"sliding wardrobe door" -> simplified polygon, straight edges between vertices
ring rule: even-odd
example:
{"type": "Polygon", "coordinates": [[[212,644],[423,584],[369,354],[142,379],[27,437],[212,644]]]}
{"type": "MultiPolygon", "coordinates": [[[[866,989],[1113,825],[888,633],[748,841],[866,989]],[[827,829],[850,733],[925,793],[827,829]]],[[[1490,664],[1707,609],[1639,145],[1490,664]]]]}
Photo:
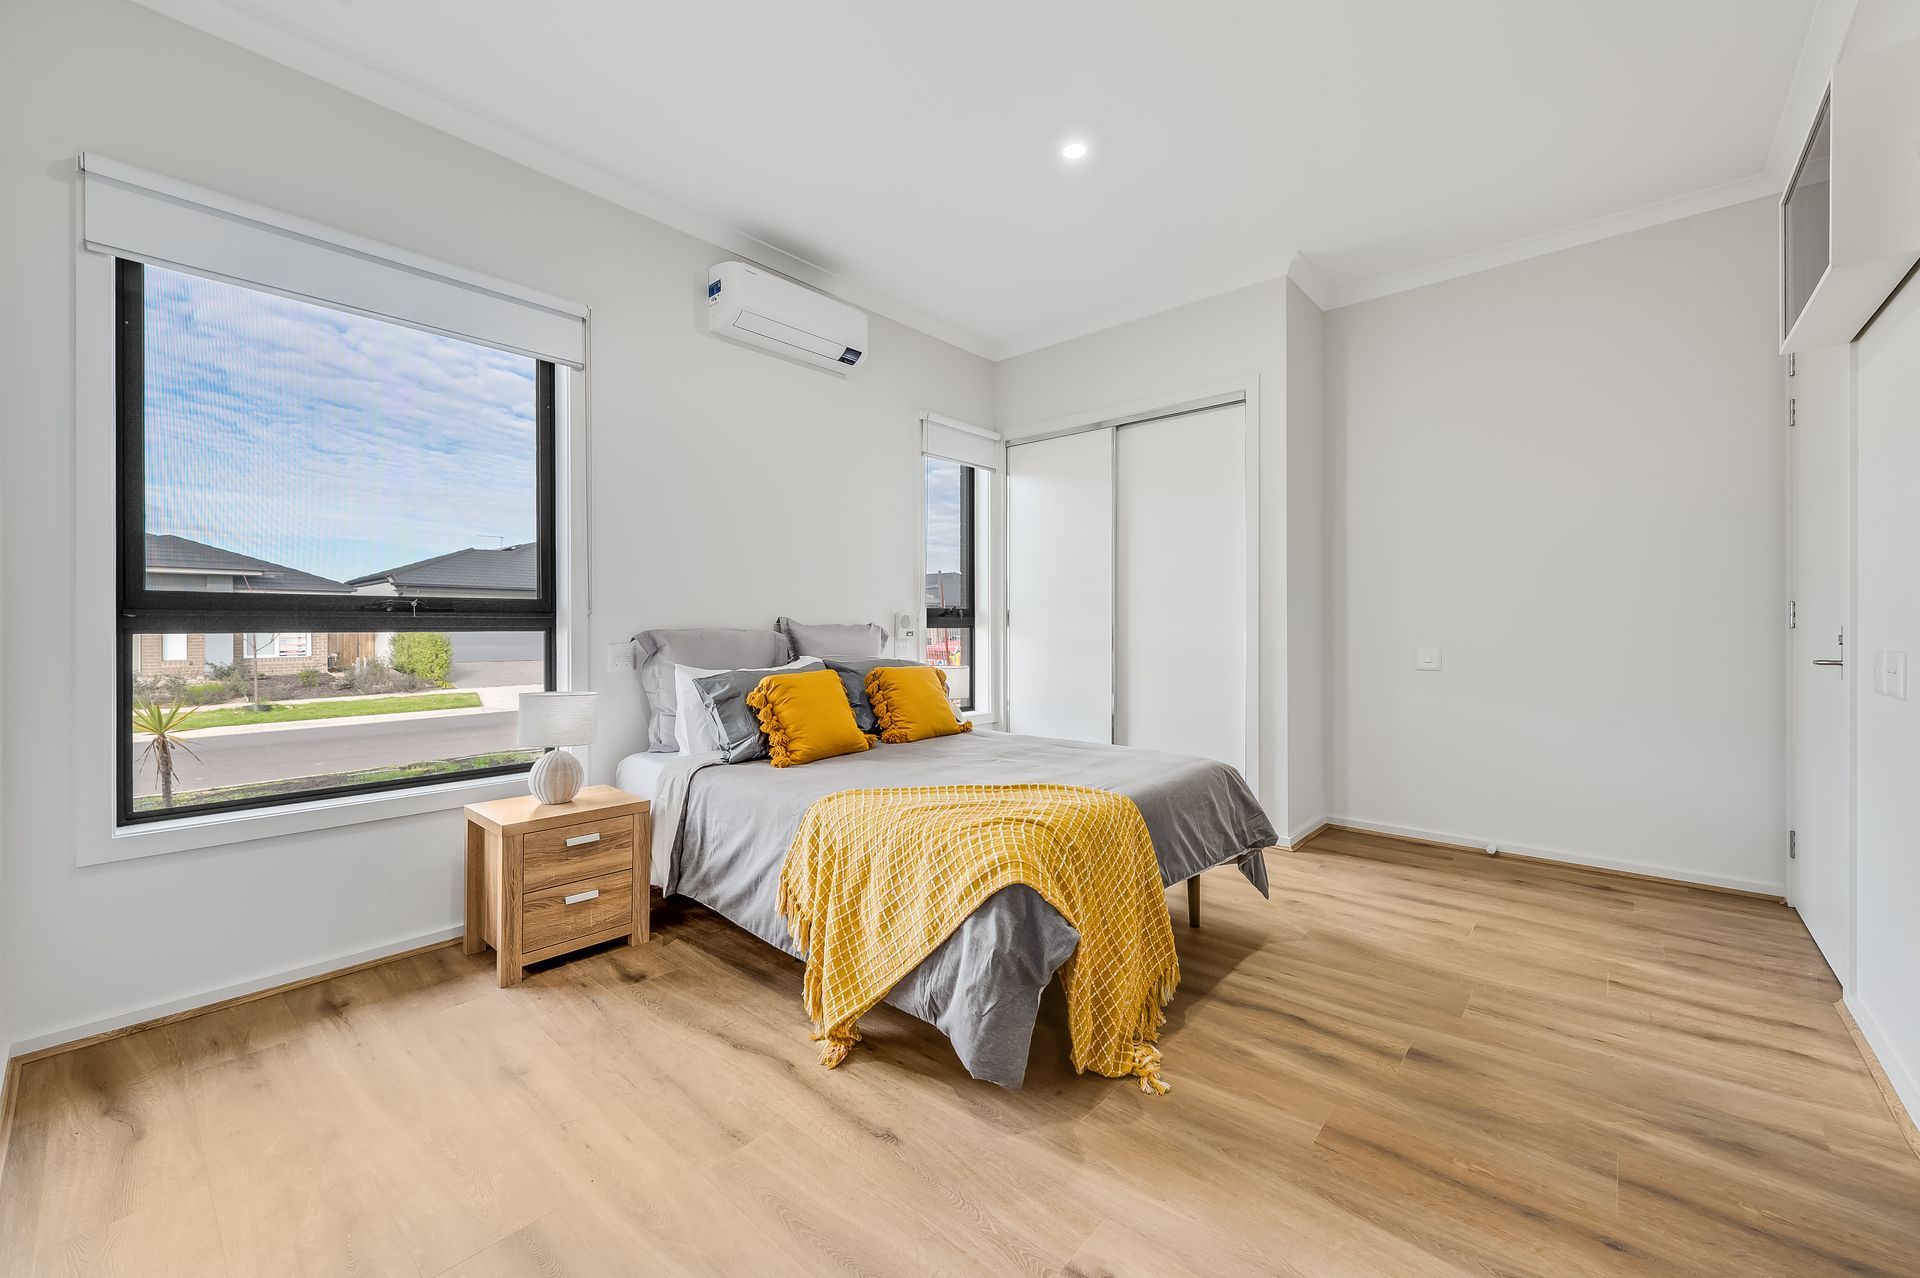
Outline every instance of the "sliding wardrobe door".
{"type": "Polygon", "coordinates": [[[1233,405],[1120,427],[1117,434],[1116,740],[1122,744],[1210,757],[1246,771],[1248,593],[1244,405],[1233,405]]]}
{"type": "Polygon", "coordinates": [[[1019,734],[1100,742],[1112,741],[1114,700],[1114,431],[1102,429],[1007,448],[1008,729],[1019,734]]]}

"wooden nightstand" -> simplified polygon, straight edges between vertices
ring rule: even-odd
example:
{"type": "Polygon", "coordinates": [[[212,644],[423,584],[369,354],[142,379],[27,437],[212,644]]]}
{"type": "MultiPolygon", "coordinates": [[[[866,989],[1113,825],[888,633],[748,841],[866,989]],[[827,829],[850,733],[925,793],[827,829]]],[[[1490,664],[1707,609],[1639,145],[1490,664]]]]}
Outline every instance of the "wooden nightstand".
{"type": "Polygon", "coordinates": [[[496,950],[499,986],[517,985],[527,964],[621,937],[638,946],[649,938],[650,803],[607,785],[584,788],[571,804],[542,805],[530,795],[468,805],[465,953],[478,954],[486,944],[496,950]]]}

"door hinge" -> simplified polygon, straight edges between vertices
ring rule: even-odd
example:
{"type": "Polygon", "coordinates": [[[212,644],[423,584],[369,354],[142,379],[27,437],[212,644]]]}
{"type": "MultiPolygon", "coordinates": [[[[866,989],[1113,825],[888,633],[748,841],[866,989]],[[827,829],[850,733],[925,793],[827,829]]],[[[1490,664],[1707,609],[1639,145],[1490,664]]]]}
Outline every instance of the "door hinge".
{"type": "Polygon", "coordinates": [[[1797,376],[1796,357],[1795,353],[1789,353],[1787,364],[1787,376],[1791,378],[1797,376]]]}
{"type": "Polygon", "coordinates": [[[1789,405],[1788,426],[1791,428],[1797,426],[1797,399],[1789,398],[1789,405]]]}
{"type": "Polygon", "coordinates": [[[1789,853],[1790,859],[1797,859],[1797,830],[1789,830],[1789,853]]]}
{"type": "Polygon", "coordinates": [[[1797,602],[1789,599],[1788,624],[1790,630],[1797,628],[1797,602]]]}

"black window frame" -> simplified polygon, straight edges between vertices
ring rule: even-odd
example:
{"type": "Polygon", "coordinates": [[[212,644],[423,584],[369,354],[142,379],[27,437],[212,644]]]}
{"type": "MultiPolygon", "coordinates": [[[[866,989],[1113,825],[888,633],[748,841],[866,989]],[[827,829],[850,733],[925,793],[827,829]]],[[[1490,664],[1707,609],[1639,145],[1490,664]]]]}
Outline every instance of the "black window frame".
{"type": "MultiPolygon", "coordinates": [[[[965,630],[967,635],[965,649],[976,675],[979,668],[975,648],[978,632],[977,622],[976,531],[977,507],[976,466],[945,458],[933,458],[958,466],[961,480],[960,505],[960,574],[964,599],[962,605],[956,607],[927,605],[925,611],[926,629],[965,630]]],[[[974,693],[976,680],[970,679],[967,696],[960,707],[967,712],[975,709],[974,693]]],[[[927,510],[922,509],[923,541],[926,535],[927,510]]]]}
{"type": "Polygon", "coordinates": [[[370,632],[517,632],[543,635],[546,689],[554,691],[557,653],[556,365],[536,359],[536,591],[533,598],[429,598],[328,594],[173,591],[149,589],[146,564],[145,387],[145,264],[137,259],[116,258],[116,716],[116,815],[120,826],[261,809],[525,773],[532,765],[526,762],[378,782],[307,789],[276,796],[142,811],[134,809],[134,748],[128,728],[133,712],[133,645],[138,635],[153,633],[370,632]]]}

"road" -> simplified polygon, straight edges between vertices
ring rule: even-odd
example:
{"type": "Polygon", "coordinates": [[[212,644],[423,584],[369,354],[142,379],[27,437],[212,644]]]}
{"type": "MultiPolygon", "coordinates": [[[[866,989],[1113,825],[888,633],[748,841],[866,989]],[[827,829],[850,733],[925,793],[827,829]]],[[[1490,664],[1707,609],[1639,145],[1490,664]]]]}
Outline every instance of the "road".
{"type": "MultiPolygon", "coordinates": [[[[337,725],[254,731],[189,739],[193,754],[175,751],[175,790],[180,791],[419,762],[514,748],[517,716],[512,710],[384,723],[376,719],[360,719],[337,725]]],[[[152,762],[142,757],[146,738],[135,738],[135,792],[139,795],[157,794],[158,786],[152,762]]]]}

